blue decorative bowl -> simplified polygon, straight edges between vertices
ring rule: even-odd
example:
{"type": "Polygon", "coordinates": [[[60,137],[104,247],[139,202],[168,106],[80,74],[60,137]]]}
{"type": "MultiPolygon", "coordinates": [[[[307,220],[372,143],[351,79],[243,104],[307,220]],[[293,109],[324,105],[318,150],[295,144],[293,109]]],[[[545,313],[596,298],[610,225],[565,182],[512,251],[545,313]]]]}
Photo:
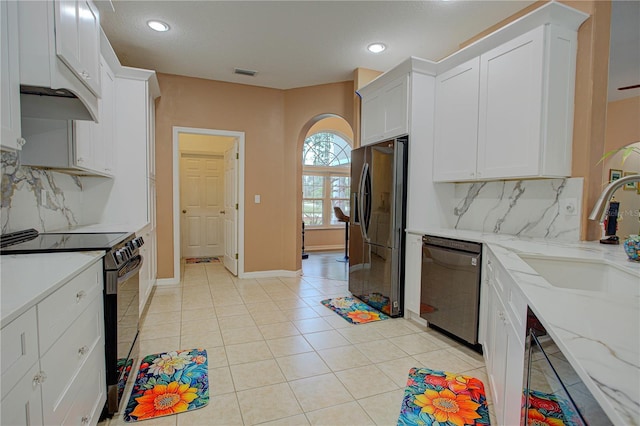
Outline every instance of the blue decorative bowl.
{"type": "Polygon", "coordinates": [[[630,260],[635,261],[640,261],[640,236],[636,235],[630,235],[624,242],[624,249],[626,253],[630,260]]]}

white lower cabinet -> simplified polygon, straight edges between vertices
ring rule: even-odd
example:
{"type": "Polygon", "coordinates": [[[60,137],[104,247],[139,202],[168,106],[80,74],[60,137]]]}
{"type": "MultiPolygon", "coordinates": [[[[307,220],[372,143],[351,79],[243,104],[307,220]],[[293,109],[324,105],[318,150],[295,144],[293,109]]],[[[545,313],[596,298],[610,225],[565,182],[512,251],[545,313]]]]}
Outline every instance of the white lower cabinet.
{"type": "Polygon", "coordinates": [[[419,317],[420,309],[421,276],[422,258],[422,236],[414,234],[408,233],[406,238],[405,249],[405,279],[404,314],[405,318],[412,318],[419,317]]]}
{"type": "Polygon", "coordinates": [[[102,288],[102,261],[100,260],[72,278],[64,285],[6,326],[0,332],[2,343],[2,393],[0,425],[96,425],[106,398],[104,343],[104,321],[102,291],[95,291],[102,288]]]}
{"type": "Polygon", "coordinates": [[[510,280],[493,255],[487,250],[486,274],[487,290],[486,329],[484,335],[483,348],[490,388],[498,425],[515,425],[520,424],[520,407],[522,395],[524,367],[524,325],[526,321],[526,302],[523,306],[520,302],[524,300],[514,282],[510,280]]]}

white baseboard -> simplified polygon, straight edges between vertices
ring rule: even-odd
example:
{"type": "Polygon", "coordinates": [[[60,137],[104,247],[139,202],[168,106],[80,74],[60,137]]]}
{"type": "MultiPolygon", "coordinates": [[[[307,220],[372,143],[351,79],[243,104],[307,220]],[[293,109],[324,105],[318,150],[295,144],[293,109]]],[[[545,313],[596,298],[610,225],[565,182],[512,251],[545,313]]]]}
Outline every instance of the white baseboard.
{"type": "Polygon", "coordinates": [[[344,245],[323,245],[319,246],[305,246],[305,252],[320,251],[344,250],[344,245]]]}
{"type": "Polygon", "coordinates": [[[409,310],[405,309],[404,316],[405,319],[408,319],[422,326],[427,327],[428,325],[427,321],[419,315],[419,314],[409,310]]]}
{"type": "Polygon", "coordinates": [[[263,278],[291,277],[297,277],[302,274],[302,270],[293,271],[283,270],[273,270],[269,271],[265,271],[245,272],[238,277],[243,279],[250,278],[248,279],[263,278]]]}
{"type": "Polygon", "coordinates": [[[170,277],[172,278],[161,278],[163,279],[158,278],[156,281],[155,285],[159,286],[172,285],[176,285],[180,284],[180,280],[179,280],[174,277],[170,277]]]}

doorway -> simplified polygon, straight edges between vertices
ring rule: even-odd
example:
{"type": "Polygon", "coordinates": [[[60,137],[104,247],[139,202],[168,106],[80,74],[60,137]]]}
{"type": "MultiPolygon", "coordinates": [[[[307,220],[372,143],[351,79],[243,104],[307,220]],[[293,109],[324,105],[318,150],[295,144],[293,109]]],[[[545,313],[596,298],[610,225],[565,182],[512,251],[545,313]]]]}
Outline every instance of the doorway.
{"type": "Polygon", "coordinates": [[[243,205],[237,201],[244,198],[244,133],[209,129],[174,127],[173,136],[174,171],[173,175],[174,245],[174,280],[180,281],[180,263],[182,258],[197,257],[218,257],[233,275],[242,275],[244,270],[243,252],[244,216],[243,205]]]}

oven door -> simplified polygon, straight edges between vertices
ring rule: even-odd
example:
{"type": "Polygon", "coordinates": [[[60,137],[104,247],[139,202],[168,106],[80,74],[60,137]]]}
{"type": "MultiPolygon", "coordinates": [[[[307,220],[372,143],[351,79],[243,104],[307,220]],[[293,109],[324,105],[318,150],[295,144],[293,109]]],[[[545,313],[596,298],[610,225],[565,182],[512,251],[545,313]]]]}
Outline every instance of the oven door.
{"type": "Polygon", "coordinates": [[[106,271],[105,276],[106,285],[105,290],[105,349],[107,380],[107,410],[110,415],[119,411],[120,405],[129,377],[135,377],[135,370],[139,354],[138,347],[139,317],[139,272],[143,263],[143,256],[137,255],[132,258],[117,271],[106,271]]]}

